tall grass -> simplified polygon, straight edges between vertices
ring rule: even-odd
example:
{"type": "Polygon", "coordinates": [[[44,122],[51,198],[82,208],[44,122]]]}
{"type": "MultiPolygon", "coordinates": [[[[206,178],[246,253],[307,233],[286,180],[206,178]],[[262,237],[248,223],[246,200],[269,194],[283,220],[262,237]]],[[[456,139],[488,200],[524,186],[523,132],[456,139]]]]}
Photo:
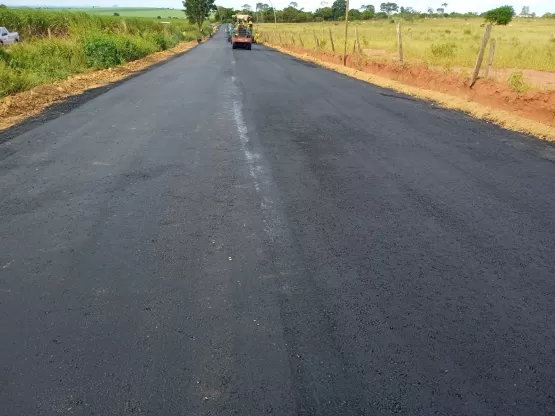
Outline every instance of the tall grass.
{"type": "Polygon", "coordinates": [[[192,40],[196,38],[196,29],[184,21],[172,21],[172,25],[164,25],[149,19],[131,18],[91,15],[85,13],[48,11],[28,9],[12,9],[0,8],[0,23],[10,30],[19,32],[22,42],[9,47],[0,48],[0,98],[41,84],[63,79],[72,74],[118,65],[141,58],[154,52],[171,48],[183,40],[192,40]]]}
{"type": "MultiPolygon", "coordinates": [[[[481,19],[428,19],[402,22],[404,54],[405,59],[422,62],[432,66],[469,68],[474,65],[477,53],[484,31],[481,19]]],[[[494,26],[491,36],[496,39],[497,45],[494,67],[501,68],[532,69],[547,71],[555,71],[555,44],[553,40],[555,33],[555,22],[551,19],[521,19],[513,21],[510,26],[494,26]]],[[[258,30],[263,32],[275,43],[279,43],[279,33],[283,43],[291,43],[291,33],[299,47],[299,34],[306,48],[315,48],[314,32],[318,38],[327,40],[326,45],[319,44],[324,51],[331,52],[331,42],[329,42],[329,30],[331,29],[337,54],[343,53],[344,35],[344,24],[336,22],[322,23],[278,24],[276,29],[275,24],[262,24],[257,26],[258,30]]],[[[370,59],[383,60],[396,60],[397,44],[396,26],[386,21],[356,21],[350,23],[348,43],[348,51],[352,52],[356,26],[361,45],[370,59]]]]}
{"type": "Polygon", "coordinates": [[[67,36],[76,31],[101,31],[105,33],[139,35],[146,31],[160,32],[165,31],[178,31],[192,28],[184,21],[175,21],[170,25],[164,25],[147,18],[127,18],[89,14],[83,12],[61,11],[52,11],[32,9],[18,9],[0,8],[0,21],[3,26],[7,27],[12,31],[17,31],[23,38],[40,37],[48,36],[49,28],[51,34],[57,36],[67,36]]]}

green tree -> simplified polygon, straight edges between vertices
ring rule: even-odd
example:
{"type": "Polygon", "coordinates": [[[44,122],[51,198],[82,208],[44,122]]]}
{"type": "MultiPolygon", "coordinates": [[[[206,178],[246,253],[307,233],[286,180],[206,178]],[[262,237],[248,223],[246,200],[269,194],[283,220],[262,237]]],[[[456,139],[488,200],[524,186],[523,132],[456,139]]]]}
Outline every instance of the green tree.
{"type": "Polygon", "coordinates": [[[235,11],[231,8],[227,8],[220,6],[218,6],[215,15],[215,20],[221,23],[230,23],[234,22],[232,17],[235,11]]]}
{"type": "Polygon", "coordinates": [[[324,20],[332,20],[334,16],[332,8],[328,7],[318,8],[314,13],[314,17],[317,18],[321,18],[324,20]]]}
{"type": "Polygon", "coordinates": [[[262,10],[262,14],[264,22],[265,21],[274,21],[274,9],[266,4],[263,6],[265,6],[262,10]]]}
{"type": "Polygon", "coordinates": [[[350,9],[349,12],[349,19],[352,20],[361,20],[362,17],[362,13],[357,9],[350,9]]]}
{"type": "Polygon", "coordinates": [[[283,21],[288,23],[295,22],[298,20],[298,11],[296,8],[292,7],[287,7],[282,10],[282,17],[283,21]]]}
{"type": "Polygon", "coordinates": [[[205,21],[208,17],[212,11],[218,10],[214,3],[215,0],[184,0],[183,3],[184,7],[184,11],[190,23],[198,26],[199,35],[203,34],[202,33],[202,27],[205,21]]]}
{"type": "Polygon", "coordinates": [[[399,6],[395,3],[389,2],[387,3],[381,3],[380,6],[380,11],[386,13],[389,17],[393,12],[397,12],[399,10],[399,6]]]}
{"type": "Polygon", "coordinates": [[[362,12],[361,19],[363,20],[367,20],[375,18],[376,16],[375,12],[371,10],[366,10],[362,12]]]}
{"type": "Polygon", "coordinates": [[[361,16],[361,20],[366,20],[373,19],[375,16],[375,7],[372,5],[364,5],[359,8],[362,12],[361,16]]]}
{"type": "Polygon", "coordinates": [[[346,0],[335,0],[332,5],[333,18],[336,19],[340,18],[340,17],[345,15],[346,5],[346,0]]]}
{"type": "Polygon", "coordinates": [[[507,5],[501,7],[490,10],[483,14],[483,16],[487,22],[493,23],[499,25],[506,25],[511,22],[515,14],[514,7],[507,5]]]}
{"type": "Polygon", "coordinates": [[[256,14],[257,22],[261,20],[261,13],[264,7],[264,4],[260,2],[255,4],[255,10],[256,14]]]}

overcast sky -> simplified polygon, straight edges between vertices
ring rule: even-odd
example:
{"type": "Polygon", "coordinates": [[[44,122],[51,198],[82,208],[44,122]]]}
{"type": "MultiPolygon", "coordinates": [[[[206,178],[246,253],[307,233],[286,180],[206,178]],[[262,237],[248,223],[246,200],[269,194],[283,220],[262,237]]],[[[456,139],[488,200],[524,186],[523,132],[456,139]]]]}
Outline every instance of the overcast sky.
{"type": "MultiPolygon", "coordinates": [[[[531,12],[535,12],[540,15],[546,12],[555,12],[555,0],[528,0],[524,3],[511,3],[505,0],[460,0],[449,2],[449,0],[382,0],[378,2],[369,0],[350,0],[351,8],[356,8],[364,4],[374,4],[377,10],[381,1],[396,1],[399,6],[412,7],[420,11],[426,11],[428,7],[437,8],[444,2],[448,2],[447,12],[453,11],[462,12],[473,11],[480,12],[509,3],[513,5],[518,14],[524,5],[528,5],[531,12]]],[[[67,6],[87,6],[108,7],[116,5],[123,7],[161,7],[182,8],[181,0],[98,0],[94,1],[88,0],[0,0],[0,2],[9,6],[22,5],[67,6]]],[[[216,4],[221,6],[238,8],[247,3],[254,7],[257,1],[270,4],[270,0],[238,0],[216,0],[216,4]]],[[[320,7],[322,0],[297,0],[299,7],[303,7],[307,10],[314,10],[320,7]]],[[[287,6],[291,0],[272,0],[275,6],[280,9],[287,6]]],[[[329,6],[334,0],[327,0],[329,6]]]]}

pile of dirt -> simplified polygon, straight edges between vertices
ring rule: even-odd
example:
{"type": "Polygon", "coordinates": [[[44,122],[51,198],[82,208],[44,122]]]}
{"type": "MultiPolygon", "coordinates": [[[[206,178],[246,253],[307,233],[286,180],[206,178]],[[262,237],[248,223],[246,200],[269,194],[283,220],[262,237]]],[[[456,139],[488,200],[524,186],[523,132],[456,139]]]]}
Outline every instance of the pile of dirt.
{"type": "Polygon", "coordinates": [[[9,96],[0,101],[0,130],[4,130],[19,123],[25,119],[39,114],[46,108],[55,103],[88,90],[109,84],[121,80],[147,68],[188,50],[197,45],[197,41],[180,44],[174,48],[152,54],[146,57],[121,66],[77,75],[55,83],[42,85],[27,91],[9,96]]]}
{"type": "MultiPolygon", "coordinates": [[[[468,79],[455,72],[442,72],[431,69],[424,65],[402,65],[398,63],[373,61],[364,56],[349,55],[347,59],[347,67],[362,72],[398,82],[398,83],[428,91],[433,91],[459,98],[468,102],[484,106],[486,110],[476,111],[470,111],[475,117],[479,113],[490,114],[487,119],[498,123],[509,128],[534,134],[542,137],[555,139],[555,91],[531,90],[521,93],[512,90],[509,85],[492,80],[478,80],[472,89],[468,87],[468,79]],[[531,131],[526,120],[531,120],[545,125],[540,134],[537,130],[531,131]],[[513,121],[506,120],[506,114],[502,117],[495,117],[491,116],[493,110],[498,110],[516,117],[513,121]],[[516,118],[523,118],[522,122],[516,123],[516,118]]],[[[329,63],[335,71],[340,67],[346,69],[342,64],[342,57],[334,54],[295,47],[287,47],[268,45],[284,52],[318,63],[329,63]]],[[[437,101],[431,94],[420,94],[414,91],[402,91],[410,94],[437,101]]],[[[468,111],[468,106],[464,107],[463,111],[468,111]]],[[[393,86],[389,88],[400,89],[393,86]]]]}

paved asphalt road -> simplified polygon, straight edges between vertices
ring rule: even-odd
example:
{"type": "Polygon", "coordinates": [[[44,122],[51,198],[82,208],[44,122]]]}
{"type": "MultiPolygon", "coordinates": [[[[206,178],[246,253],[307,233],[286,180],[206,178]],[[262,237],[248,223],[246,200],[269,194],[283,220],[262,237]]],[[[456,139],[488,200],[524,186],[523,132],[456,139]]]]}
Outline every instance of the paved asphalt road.
{"type": "Polygon", "coordinates": [[[304,63],[259,46],[250,51],[232,50],[221,34],[211,41],[1,145],[0,180],[0,414],[4,416],[61,415],[388,415],[554,415],[555,409],[555,150],[530,138],[304,63]]]}

